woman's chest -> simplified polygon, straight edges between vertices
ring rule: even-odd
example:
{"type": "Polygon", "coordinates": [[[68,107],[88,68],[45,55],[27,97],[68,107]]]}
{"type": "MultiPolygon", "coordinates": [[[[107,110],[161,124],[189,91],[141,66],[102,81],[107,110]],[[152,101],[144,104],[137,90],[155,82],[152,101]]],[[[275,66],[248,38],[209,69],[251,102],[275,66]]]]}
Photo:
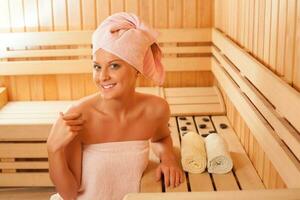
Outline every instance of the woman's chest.
{"type": "Polygon", "coordinates": [[[84,143],[97,143],[114,141],[135,140],[141,140],[150,139],[154,134],[157,129],[155,120],[148,117],[142,117],[127,119],[122,121],[98,116],[99,117],[94,117],[87,119],[87,120],[84,126],[83,135],[83,139],[82,137],[84,143]]]}

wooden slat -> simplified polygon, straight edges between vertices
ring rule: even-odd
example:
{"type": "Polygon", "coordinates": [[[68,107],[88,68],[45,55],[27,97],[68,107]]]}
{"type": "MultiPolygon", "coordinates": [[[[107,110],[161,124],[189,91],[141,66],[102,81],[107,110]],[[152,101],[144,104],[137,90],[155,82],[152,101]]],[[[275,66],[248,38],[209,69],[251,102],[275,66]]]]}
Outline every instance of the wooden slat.
{"type": "Polygon", "coordinates": [[[125,200],[162,200],[160,199],[169,200],[182,200],[180,199],[195,200],[203,199],[212,200],[230,200],[235,199],[254,200],[252,199],[261,200],[283,200],[281,199],[290,200],[298,199],[300,195],[300,189],[279,189],[277,190],[254,190],[234,191],[230,191],[208,192],[203,192],[181,193],[143,193],[127,194],[124,199],[125,200]]]}
{"type": "Polygon", "coordinates": [[[197,97],[167,97],[166,100],[167,100],[169,104],[209,104],[213,103],[217,104],[219,103],[219,99],[218,96],[199,96],[197,97]]]}
{"type": "Polygon", "coordinates": [[[213,41],[216,46],[222,51],[241,72],[242,74],[246,76],[249,80],[276,108],[276,110],[282,114],[299,132],[300,130],[300,125],[298,117],[300,114],[300,94],[293,88],[271,72],[264,66],[258,62],[252,57],[247,53],[236,45],[225,36],[218,31],[214,29],[213,32],[213,41]],[[289,104],[286,103],[286,99],[288,99],[289,104]],[[276,90],[273,89],[276,88],[276,90]]]}
{"type": "Polygon", "coordinates": [[[164,89],[166,97],[175,97],[182,96],[180,97],[197,96],[201,96],[214,95],[216,94],[214,88],[212,87],[182,87],[180,88],[166,88],[164,89]]]}
{"type": "Polygon", "coordinates": [[[6,105],[8,100],[7,93],[7,89],[3,87],[0,87],[0,109],[5,105],[6,105]]]}
{"type": "MultiPolygon", "coordinates": [[[[189,182],[190,186],[192,192],[201,191],[212,191],[214,190],[213,186],[209,173],[206,171],[202,172],[204,173],[188,173],[189,182]]],[[[180,136],[181,138],[182,136],[182,134],[188,131],[192,131],[197,132],[193,118],[194,117],[188,116],[184,117],[186,118],[178,117],[177,118],[178,125],[180,136]],[[182,130],[183,127],[186,127],[187,130],[182,130]]]]}
{"type": "Polygon", "coordinates": [[[264,118],[260,115],[256,109],[252,104],[238,88],[217,62],[218,61],[214,61],[212,68],[214,74],[218,80],[218,81],[222,82],[222,87],[229,96],[230,100],[232,101],[252,132],[270,160],[271,160],[278,172],[286,183],[288,187],[299,187],[300,185],[299,178],[300,180],[300,168],[299,163],[291,154],[280,139],[272,129],[266,122],[264,118]]]}
{"type": "Polygon", "coordinates": [[[21,187],[31,186],[29,187],[36,186],[53,186],[48,173],[46,172],[35,172],[31,173],[29,172],[27,173],[0,173],[0,179],[1,179],[0,183],[0,187],[16,187],[23,186],[21,187]]]}
{"type": "Polygon", "coordinates": [[[47,169],[49,168],[48,163],[49,162],[43,162],[45,161],[40,162],[36,161],[29,161],[27,162],[0,162],[0,169],[47,169]]]}
{"type": "Polygon", "coordinates": [[[168,71],[210,71],[211,62],[211,58],[209,57],[193,57],[189,58],[162,58],[162,63],[165,67],[165,70],[168,71]]]}
{"type": "Polygon", "coordinates": [[[50,132],[52,125],[51,123],[43,125],[43,124],[38,125],[34,124],[22,125],[18,124],[12,125],[1,125],[1,122],[0,125],[0,134],[1,136],[0,141],[46,141],[50,132]]]}
{"type": "Polygon", "coordinates": [[[256,172],[256,171],[244,150],[243,147],[238,139],[230,125],[230,124],[226,116],[212,116],[212,120],[216,128],[216,130],[225,140],[228,145],[229,150],[233,161],[234,169],[233,169],[238,180],[241,188],[243,190],[260,189],[264,189],[264,186],[260,178],[256,172]],[[221,123],[226,124],[228,127],[225,129],[221,129],[220,126],[221,123]]]}
{"type": "Polygon", "coordinates": [[[56,192],[54,187],[35,187],[29,188],[25,187],[27,188],[10,188],[0,189],[0,199],[13,199],[32,200],[49,200],[49,197],[56,192]]]}
{"type": "Polygon", "coordinates": [[[158,29],[158,31],[161,34],[159,38],[158,37],[158,42],[169,42],[167,43],[174,42],[211,42],[211,30],[210,28],[192,29],[187,28],[183,29],[172,29],[172,31],[171,31],[168,29],[158,29]]]}
{"type": "Polygon", "coordinates": [[[181,115],[217,115],[224,114],[224,113],[220,104],[201,104],[187,105],[189,104],[183,105],[178,105],[174,104],[176,105],[170,105],[171,114],[172,116],[181,115]]]}
{"type": "Polygon", "coordinates": [[[47,158],[48,154],[47,155],[46,143],[0,143],[0,157],[3,158],[47,158]]]}
{"type": "Polygon", "coordinates": [[[234,81],[238,84],[241,89],[247,96],[261,113],[263,114],[266,119],[272,126],[278,134],[282,140],[286,143],[296,156],[300,160],[300,135],[274,110],[272,106],[245,78],[239,74],[239,73],[231,63],[227,61],[225,57],[218,51],[214,47],[213,52],[214,55],[223,66],[230,75],[234,81]]]}
{"type": "Polygon", "coordinates": [[[193,53],[211,53],[211,46],[182,46],[178,47],[178,46],[167,47],[163,46],[164,47],[161,47],[163,54],[176,54],[193,53]]]}

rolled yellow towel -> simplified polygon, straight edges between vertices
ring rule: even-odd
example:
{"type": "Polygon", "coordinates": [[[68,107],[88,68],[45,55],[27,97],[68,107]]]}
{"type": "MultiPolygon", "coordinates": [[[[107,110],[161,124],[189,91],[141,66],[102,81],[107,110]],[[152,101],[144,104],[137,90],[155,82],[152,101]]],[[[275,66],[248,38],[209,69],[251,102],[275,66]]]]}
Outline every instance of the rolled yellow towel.
{"type": "Polygon", "coordinates": [[[207,160],[208,158],[207,164],[208,172],[210,173],[223,174],[228,172],[231,171],[232,167],[233,167],[233,163],[229,153],[227,145],[223,138],[218,134],[214,133],[208,135],[205,139],[205,143],[207,155],[207,160]]]}
{"type": "Polygon", "coordinates": [[[200,135],[192,131],[185,134],[181,137],[181,161],[183,168],[183,170],[192,173],[202,173],[206,168],[206,158],[205,143],[201,136],[200,135]]]}

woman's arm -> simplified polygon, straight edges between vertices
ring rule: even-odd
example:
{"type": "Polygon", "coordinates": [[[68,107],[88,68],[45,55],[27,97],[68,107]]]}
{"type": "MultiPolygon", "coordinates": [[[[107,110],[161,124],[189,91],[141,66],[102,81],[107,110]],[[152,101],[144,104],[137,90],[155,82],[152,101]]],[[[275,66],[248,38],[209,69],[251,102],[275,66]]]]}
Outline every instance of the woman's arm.
{"type": "Polygon", "coordinates": [[[170,111],[167,102],[163,101],[160,106],[157,107],[158,115],[159,116],[157,122],[158,126],[157,130],[155,134],[152,138],[152,148],[155,154],[159,157],[161,162],[156,171],[156,177],[158,181],[161,177],[161,174],[164,173],[165,183],[166,187],[170,185],[173,187],[178,186],[183,180],[183,173],[179,165],[173,149],[173,143],[170,135],[170,131],[168,125],[169,120],[170,116],[170,111]]]}
{"type": "Polygon", "coordinates": [[[64,200],[76,199],[77,193],[80,186],[81,168],[81,157],[82,159],[81,141],[78,133],[79,133],[82,127],[83,122],[80,118],[80,115],[71,113],[60,117],[53,126],[50,133],[47,141],[47,145],[50,177],[56,187],[57,191],[64,200]]]}

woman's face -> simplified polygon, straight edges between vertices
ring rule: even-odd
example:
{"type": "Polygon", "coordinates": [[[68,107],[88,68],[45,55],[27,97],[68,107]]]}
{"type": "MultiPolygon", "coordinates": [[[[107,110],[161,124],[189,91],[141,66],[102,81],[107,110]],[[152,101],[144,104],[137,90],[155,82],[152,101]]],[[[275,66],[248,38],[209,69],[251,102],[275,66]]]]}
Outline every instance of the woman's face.
{"type": "Polygon", "coordinates": [[[128,92],[134,91],[137,74],[137,70],[127,63],[116,56],[102,49],[96,51],[93,57],[93,79],[96,85],[100,90],[102,98],[106,99],[110,99],[119,97],[125,94],[131,94],[128,92]]]}

